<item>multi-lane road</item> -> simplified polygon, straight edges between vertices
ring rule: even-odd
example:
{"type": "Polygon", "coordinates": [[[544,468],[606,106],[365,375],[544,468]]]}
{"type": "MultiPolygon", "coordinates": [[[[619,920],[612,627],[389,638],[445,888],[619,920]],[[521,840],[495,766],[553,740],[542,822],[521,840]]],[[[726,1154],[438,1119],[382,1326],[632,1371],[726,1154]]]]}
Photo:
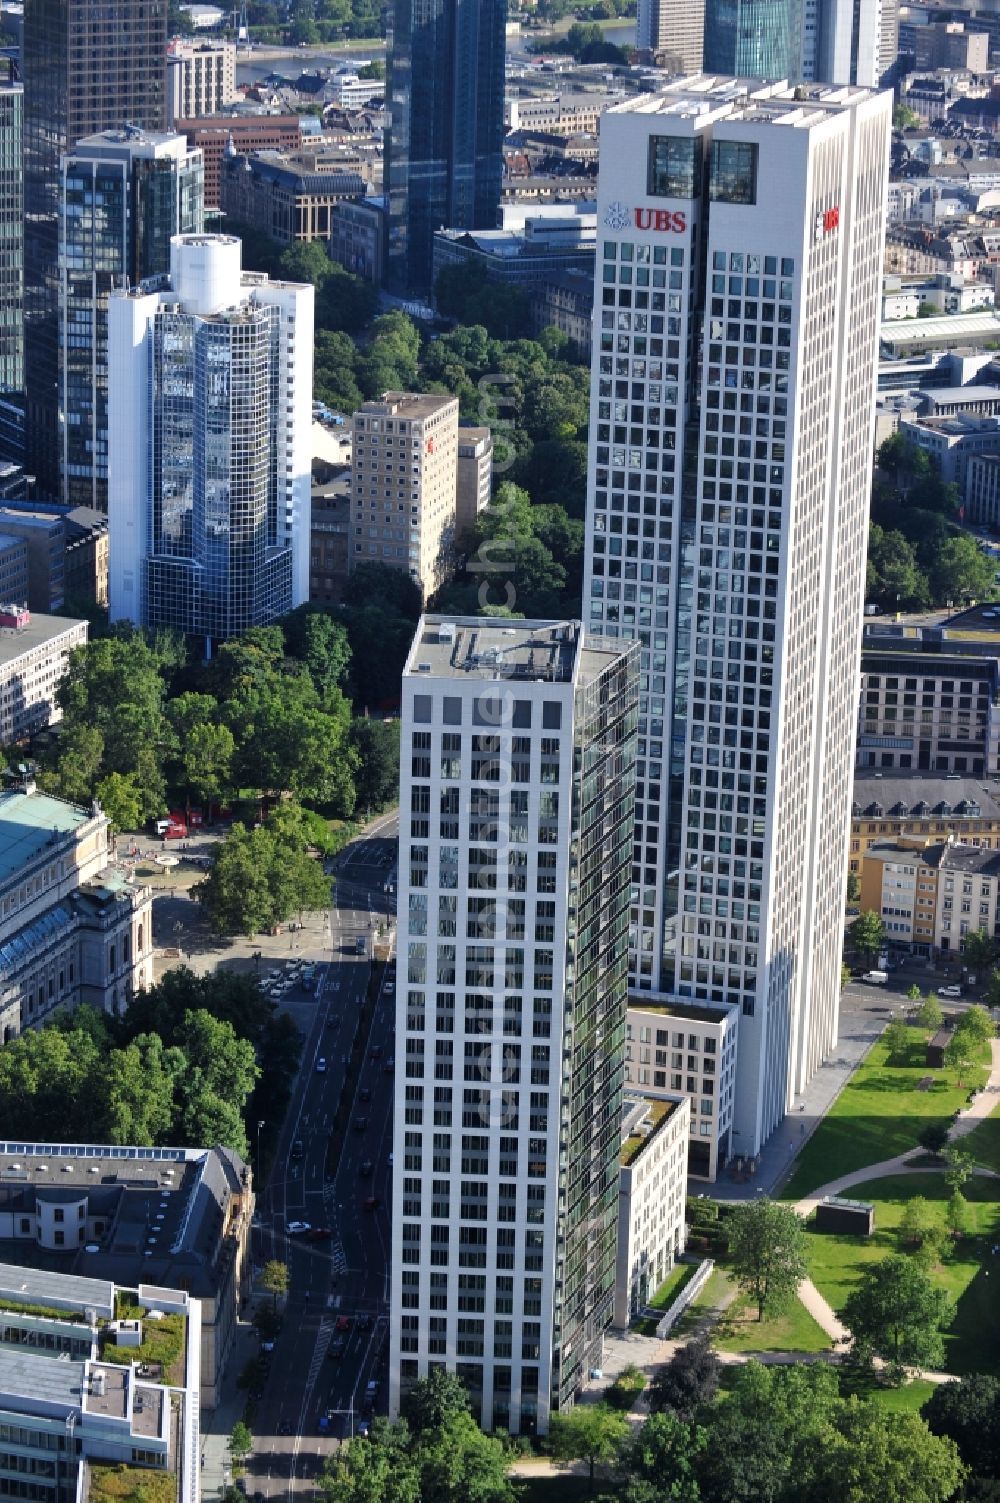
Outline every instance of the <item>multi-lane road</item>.
{"type": "Polygon", "coordinates": [[[390,818],[343,852],[335,864],[336,884],[330,925],[331,953],[318,973],[318,987],[306,1017],[307,1032],[299,1081],[268,1180],[259,1196],[253,1255],[258,1266],[275,1257],[288,1265],[291,1282],[283,1319],[256,1407],[255,1446],[246,1488],[273,1500],[310,1481],[338,1440],[354,1433],[385,1407],[394,1053],[394,962],[389,963],[367,1025],[361,1012],[372,975],[372,948],[377,929],[390,923],[395,906],[396,819],[390,818]],[[309,1223],[311,1233],[289,1236],[286,1227],[293,1222],[309,1223]]]}

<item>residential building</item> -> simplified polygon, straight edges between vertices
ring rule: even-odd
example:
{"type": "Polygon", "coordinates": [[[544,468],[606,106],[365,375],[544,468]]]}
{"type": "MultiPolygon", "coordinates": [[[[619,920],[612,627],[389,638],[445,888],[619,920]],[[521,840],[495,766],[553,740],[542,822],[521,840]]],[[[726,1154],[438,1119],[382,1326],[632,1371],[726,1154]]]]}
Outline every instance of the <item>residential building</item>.
{"type": "MultiPolygon", "coordinates": [[[[107,1280],[0,1263],[0,1374],[9,1469],[30,1480],[7,1479],[7,1495],[53,1500],[96,1496],[105,1472],[140,1493],[154,1490],[148,1471],[162,1481],[179,1503],[198,1503],[201,1490],[199,1412],[201,1305],[185,1290],[147,1285],[124,1289],[107,1280]],[[147,1326],[169,1320],[180,1325],[181,1356],[171,1371],[164,1372],[134,1361],[147,1326]],[[134,1320],[116,1320],[118,1300],[138,1314],[134,1320]]],[[[78,1228],[49,1230],[53,1220],[66,1224],[79,1208],[79,1198],[66,1187],[53,1185],[47,1195],[39,1192],[39,1245],[60,1250],[78,1228]]],[[[3,1171],[14,1178],[20,1174],[20,1147],[4,1143],[3,1171]]],[[[72,1173],[77,1164],[62,1165],[72,1173]]]]}
{"type": "Polygon", "coordinates": [[[28,584],[27,605],[33,612],[46,613],[61,609],[65,602],[65,525],[61,515],[19,506],[1,506],[0,511],[0,532],[22,539],[27,544],[28,564],[28,584]]]}
{"type": "Polygon", "coordinates": [[[88,636],[87,622],[49,616],[34,616],[25,608],[0,605],[0,742],[7,748],[24,741],[38,731],[61,720],[62,713],[56,702],[56,689],[66,671],[70,651],[86,643],[88,636]]]}
{"type": "Polygon", "coordinates": [[[535,331],[540,332],[548,327],[558,328],[567,335],[576,354],[586,356],[591,354],[594,289],[592,271],[575,268],[550,273],[532,289],[532,318],[535,331]]]}
{"type": "Polygon", "coordinates": [[[713,1182],[730,1159],[740,1010],[735,1004],[698,1005],[649,993],[629,994],[625,1056],[625,1085],[627,1092],[662,1101],[683,1093],[691,1102],[687,1123],[688,1136],[687,1175],[713,1182]]]}
{"type": "Polygon", "coordinates": [[[758,79],[787,79],[797,77],[801,41],[797,24],[798,0],[705,0],[704,43],[704,72],[758,79]]]}
{"type": "Polygon", "coordinates": [[[544,131],[561,135],[596,134],[599,130],[601,117],[604,111],[623,97],[621,89],[614,93],[601,88],[588,92],[559,91],[553,94],[515,96],[510,94],[505,100],[504,126],[510,131],[544,131]]]}
{"type": "Polygon", "coordinates": [[[235,76],[236,43],[221,38],[196,41],[174,38],[167,48],[167,119],[172,126],[177,120],[219,115],[238,98],[235,76]]]}
{"type": "Polygon", "coordinates": [[[961,21],[941,21],[915,27],[915,65],[917,70],[932,69],[963,70],[983,74],[989,72],[989,37],[985,32],[969,30],[961,21]]]}
{"type": "Polygon", "coordinates": [[[894,841],[874,843],[867,850],[861,880],[861,907],[881,913],[889,943],[928,957],[959,953],[968,934],[982,929],[999,940],[1000,851],[948,841],[935,844],[917,837],[901,837],[894,841]]]}
{"type": "Polygon", "coordinates": [[[61,160],[81,139],[128,121],[153,132],[165,130],[166,9],[160,0],[29,0],[24,19],[21,71],[24,82],[25,352],[27,468],[37,479],[41,497],[59,500],[59,228],[61,160]]]}
{"type": "MultiPolygon", "coordinates": [[[[139,1303],[157,1307],[141,1295],[181,1288],[200,1306],[200,1321],[186,1354],[185,1371],[202,1409],[214,1409],[221,1396],[221,1381],[239,1333],[241,1307],[253,1288],[249,1230],[255,1202],[250,1169],[234,1151],[223,1147],[149,1147],[23,1142],[0,1144],[0,1242],[12,1268],[0,1268],[0,1295],[25,1301],[24,1282],[45,1279],[43,1304],[61,1308],[79,1292],[78,1286],[102,1279],[111,1293],[115,1285],[140,1289],[139,1303]],[[73,1210],[62,1242],[57,1244],[59,1202],[73,1210]],[[34,1264],[51,1270],[54,1247],[60,1247],[60,1273],[42,1272],[34,1264]]],[[[198,1444],[186,1456],[186,1465],[197,1479],[201,1470],[198,1444]]],[[[108,1313],[107,1297],[85,1301],[103,1315],[108,1313]]]]}
{"type": "Polygon", "coordinates": [[[436,591],[455,569],[459,401],[451,397],[389,392],[381,400],[365,402],[352,419],[354,439],[351,503],[351,568],[376,561],[407,573],[418,585],[424,600],[436,591]]]}
{"type": "Polygon", "coordinates": [[[390,1331],[390,1415],[411,1383],[441,1362],[465,1381],[477,1421],[515,1433],[547,1433],[551,1411],[568,1407],[601,1355],[603,1333],[612,1318],[616,1275],[627,954],[628,861],[631,835],[638,647],[586,637],[581,623],[423,617],[403,672],[398,965],[396,1031],[400,1067],[395,1086],[390,1331]]]}
{"type": "Polygon", "coordinates": [[[923,310],[932,308],[941,313],[962,313],[995,306],[995,294],[992,286],[984,282],[967,280],[957,275],[942,273],[929,277],[904,279],[897,276],[886,276],[883,283],[882,320],[917,318],[923,310]]]}
{"type": "Polygon", "coordinates": [[[65,554],[64,579],[66,598],[77,608],[90,602],[99,607],[106,607],[108,603],[108,579],[109,537],[107,515],[92,508],[80,506],[68,509],[64,517],[65,537],[65,554]]]}
{"type": "Polygon", "coordinates": [[[377,284],[383,281],[385,273],[386,203],[383,196],[372,196],[362,200],[341,198],[331,209],[330,256],[353,273],[377,284]]]}
{"type": "Polygon", "coordinates": [[[326,243],[331,237],[333,209],[344,200],[363,200],[367,191],[365,180],[357,172],[315,171],[310,155],[303,153],[300,157],[269,152],[253,156],[242,156],[228,150],[223,158],[220,181],[220,205],[225,215],[266,235],[282,244],[319,239],[326,243]]]}
{"type": "Polygon", "coordinates": [[[360,77],[345,67],[338,71],[329,82],[328,93],[331,102],[340,110],[356,110],[364,108],[374,101],[380,102],[384,100],[385,92],[385,80],[360,77]]]}
{"type": "Polygon", "coordinates": [[[600,235],[592,372],[585,586],[590,629],[641,645],[640,723],[631,901],[631,961],[634,986],[697,1004],[736,1003],[741,1013],[730,1153],[752,1160],[837,1041],[844,882],[854,753],[891,99],[865,91],[741,84],[704,77],[679,81],[604,114],[598,212],[600,235]]]}
{"type": "Polygon", "coordinates": [[[493,445],[491,430],[487,427],[461,426],[458,431],[457,448],[455,537],[460,540],[463,534],[473,527],[480,514],[490,503],[492,491],[493,445]]]}
{"type": "Polygon", "coordinates": [[[387,131],[385,182],[389,205],[388,279],[394,291],[425,294],[431,290],[433,232],[443,225],[470,230],[495,226],[501,190],[507,0],[479,0],[474,6],[446,0],[398,0],[389,15],[387,100],[392,121],[387,131]]]}
{"type": "Polygon", "coordinates": [[[24,224],[22,135],[23,113],[23,86],[14,79],[12,66],[8,61],[8,77],[0,77],[0,393],[22,394],[24,386],[24,224]]]}
{"type": "Polygon", "coordinates": [[[913,839],[922,844],[954,843],[1000,851],[1000,782],[958,774],[878,773],[860,769],[855,776],[851,823],[850,870],[862,874],[870,846],[913,839]]]}
{"type": "Polygon", "coordinates": [[[154,134],[128,126],[86,137],[63,159],[60,222],[59,370],[60,390],[61,494],[69,504],[107,510],[108,438],[108,297],[113,287],[134,286],[137,282],[168,271],[172,236],[199,233],[204,230],[203,167],[200,151],[189,148],[184,135],[154,134]]]}
{"type": "Polygon", "coordinates": [[[993,939],[1000,939],[998,920],[998,895],[1000,891],[1000,853],[949,843],[943,848],[938,865],[938,899],[935,917],[935,947],[940,954],[952,954],[962,951],[967,934],[984,929],[993,939]]]}
{"type": "Polygon", "coordinates": [[[191,119],[179,118],[173,122],[174,128],[186,137],[190,147],[201,150],[204,168],[204,201],[206,209],[218,209],[221,204],[221,175],[223,160],[232,142],[232,149],[238,153],[248,155],[264,150],[297,151],[303,143],[299,115],[276,115],[254,114],[212,116],[191,119]]]}
{"type": "Polygon", "coordinates": [[[687,1240],[685,1219],[689,1098],[682,1096],[653,1100],[629,1095],[624,1096],[624,1119],[619,1192],[618,1240],[613,1326],[625,1329],[643,1310],[671,1271],[687,1240]]]}
{"type": "Polygon", "coordinates": [[[0,532],[0,603],[26,606],[28,595],[28,547],[24,538],[0,532]]]}
{"type": "Polygon", "coordinates": [[[0,1035],[4,1043],[27,1028],[41,1025],[55,1013],[84,1003],[117,1016],[135,991],[152,983],[152,892],[133,883],[112,863],[112,838],[107,818],[96,803],[87,810],[40,792],[29,778],[21,786],[0,792],[0,1035]]]}
{"type": "Polygon", "coordinates": [[[109,429],[110,617],[154,628],[167,627],[217,642],[274,621],[308,598],[314,288],[241,271],[241,243],[232,236],[173,236],[169,277],[111,295],[109,307],[109,429]]]}
{"type": "Polygon", "coordinates": [[[701,73],[703,65],[703,46],[706,24],[706,0],[696,0],[690,4],[684,4],[682,0],[638,0],[637,12],[636,47],[640,54],[649,54],[654,58],[660,54],[671,54],[675,71],[686,73],[701,73]]]}
{"type": "Polygon", "coordinates": [[[346,471],[339,476],[324,483],[313,482],[311,512],[309,601],[321,605],[340,604],[348,575],[351,520],[351,497],[350,470],[346,471]]]}

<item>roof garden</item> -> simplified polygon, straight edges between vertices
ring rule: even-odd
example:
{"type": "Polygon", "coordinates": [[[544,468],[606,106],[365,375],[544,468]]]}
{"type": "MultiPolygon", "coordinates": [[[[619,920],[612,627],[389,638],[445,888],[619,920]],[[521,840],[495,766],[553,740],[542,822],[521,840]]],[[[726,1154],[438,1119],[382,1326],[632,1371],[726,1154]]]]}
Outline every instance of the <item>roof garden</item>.
{"type": "Polygon", "coordinates": [[[622,1144],[620,1162],[622,1167],[630,1167],[638,1157],[645,1146],[649,1143],[679,1106],[679,1101],[649,1098],[646,1102],[647,1110],[637,1130],[632,1132],[622,1144]]]}

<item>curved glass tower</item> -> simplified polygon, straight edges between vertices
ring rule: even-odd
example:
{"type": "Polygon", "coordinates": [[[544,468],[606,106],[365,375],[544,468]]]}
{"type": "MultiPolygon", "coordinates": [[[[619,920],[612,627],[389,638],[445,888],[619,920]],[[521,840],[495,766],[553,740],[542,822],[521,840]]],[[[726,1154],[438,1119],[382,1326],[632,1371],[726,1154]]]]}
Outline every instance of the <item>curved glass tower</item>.
{"type": "Polygon", "coordinates": [[[772,80],[787,80],[797,74],[800,0],[706,0],[704,68],[707,73],[772,80]]]}

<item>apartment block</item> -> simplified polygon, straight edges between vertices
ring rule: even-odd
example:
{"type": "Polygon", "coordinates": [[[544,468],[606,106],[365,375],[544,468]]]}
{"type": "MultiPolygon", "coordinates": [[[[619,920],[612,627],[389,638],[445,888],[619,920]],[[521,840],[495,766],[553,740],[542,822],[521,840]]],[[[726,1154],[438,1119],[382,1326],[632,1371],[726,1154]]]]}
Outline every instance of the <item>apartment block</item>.
{"type": "Polygon", "coordinates": [[[66,530],[62,516],[52,512],[11,506],[0,508],[0,532],[23,540],[27,546],[28,568],[28,584],[27,605],[33,612],[46,613],[61,609],[65,600],[65,552],[66,530]]]}
{"type": "Polygon", "coordinates": [[[174,37],[167,49],[167,115],[169,123],[219,114],[238,99],[235,75],[236,43],[221,39],[206,41],[190,41],[174,37]]]}
{"type": "Polygon", "coordinates": [[[282,244],[320,239],[325,245],[330,239],[336,205],[346,200],[364,200],[368,184],[357,172],[315,170],[313,154],[287,155],[272,152],[243,156],[228,150],[222,159],[220,181],[220,207],[228,217],[255,229],[282,244]]]}
{"type": "Polygon", "coordinates": [[[752,1160],[836,1043],[870,481],[891,99],[862,89],[773,85],[701,76],[615,106],[602,115],[584,606],[592,630],[641,644],[640,722],[631,902],[632,975],[635,987],[696,1004],[736,1004],[741,1012],[730,1152],[752,1160]]]}
{"type": "Polygon", "coordinates": [[[929,956],[961,952],[967,935],[981,930],[1000,940],[998,905],[1000,901],[1000,851],[960,843],[951,838],[942,843],[914,836],[868,845],[861,881],[861,907],[881,913],[889,942],[912,950],[915,954],[929,956]]]}
{"type": "Polygon", "coordinates": [[[859,770],[855,777],[850,848],[850,871],[863,873],[869,848],[901,839],[914,839],[923,844],[943,844],[949,841],[990,850],[1000,849],[1000,782],[985,783],[974,777],[951,773],[940,775],[929,774],[883,773],[859,770]]]}
{"type": "Polygon", "coordinates": [[[625,1329],[643,1310],[672,1269],[687,1240],[685,1220],[689,1099],[685,1096],[647,1100],[626,1094],[619,1197],[618,1250],[613,1325],[625,1329]]]}
{"type": "Polygon", "coordinates": [[[60,617],[32,615],[29,611],[0,604],[0,743],[8,747],[27,740],[32,734],[60,721],[63,715],[56,701],[56,689],[66,670],[70,651],[88,641],[87,621],[72,621],[60,617]]]}
{"type": "Polygon", "coordinates": [[[351,516],[351,567],[374,561],[407,573],[419,586],[424,600],[434,593],[455,569],[459,403],[455,398],[387,391],[381,400],[367,402],[354,414],[351,516]]]}
{"type": "Polygon", "coordinates": [[[459,427],[458,438],[456,484],[456,512],[455,533],[458,540],[474,525],[480,514],[490,504],[492,489],[493,445],[491,431],[488,427],[459,427]]]}
{"type": "Polygon", "coordinates": [[[580,623],[422,617],[403,674],[399,908],[390,1323],[390,1414],[410,1383],[441,1363],[464,1379],[477,1420],[516,1433],[547,1433],[551,1411],[569,1407],[600,1356],[615,1297],[626,994],[628,870],[632,819],[638,647],[587,636],[580,623]]]}

